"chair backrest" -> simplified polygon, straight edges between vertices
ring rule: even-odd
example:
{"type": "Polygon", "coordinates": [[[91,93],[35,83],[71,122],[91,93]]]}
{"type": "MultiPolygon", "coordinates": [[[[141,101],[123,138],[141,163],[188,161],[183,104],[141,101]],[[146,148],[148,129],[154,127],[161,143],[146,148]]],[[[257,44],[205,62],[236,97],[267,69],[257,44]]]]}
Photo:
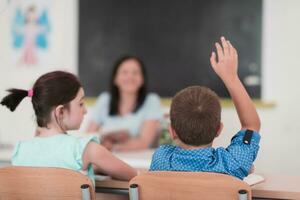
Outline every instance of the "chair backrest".
{"type": "Polygon", "coordinates": [[[88,177],[78,172],[72,170],[59,168],[33,167],[19,167],[12,166],[8,167],[0,168],[0,199],[11,200],[11,199],[34,200],[53,199],[62,200],[77,200],[82,199],[81,185],[89,185],[90,197],[91,200],[95,200],[95,195],[93,183],[91,181],[88,177]]]}
{"type": "MultiPolygon", "coordinates": [[[[239,190],[246,190],[248,195],[246,199],[250,200],[252,195],[250,186],[246,183],[234,177],[227,175],[217,173],[201,172],[169,172],[149,172],[141,174],[135,177],[130,181],[129,185],[133,187],[137,185],[138,190],[138,200],[170,200],[168,199],[176,200],[193,199],[197,200],[202,199],[209,200],[213,199],[220,200],[230,200],[239,199],[239,190]]],[[[134,191],[131,195],[131,199],[134,199],[134,191]]]]}

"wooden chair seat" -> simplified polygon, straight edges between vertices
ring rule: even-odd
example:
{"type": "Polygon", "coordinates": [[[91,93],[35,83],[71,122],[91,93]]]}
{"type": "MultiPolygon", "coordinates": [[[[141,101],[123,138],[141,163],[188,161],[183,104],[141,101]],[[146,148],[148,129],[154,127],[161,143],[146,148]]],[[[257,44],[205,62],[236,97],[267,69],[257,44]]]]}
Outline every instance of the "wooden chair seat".
{"type": "MultiPolygon", "coordinates": [[[[144,173],[133,178],[130,182],[130,186],[134,186],[135,183],[138,187],[138,199],[141,200],[197,200],[201,199],[208,200],[231,200],[238,199],[240,189],[247,191],[248,196],[246,199],[250,200],[252,195],[250,186],[246,183],[242,181],[237,178],[227,175],[217,173],[201,172],[171,172],[167,171],[165,172],[150,172],[144,173]]],[[[135,198],[131,193],[130,195],[131,199],[135,198]]]]}
{"type": "Polygon", "coordinates": [[[0,199],[11,200],[21,199],[24,200],[49,200],[47,199],[56,200],[82,200],[81,187],[83,185],[88,185],[90,189],[90,196],[92,200],[94,200],[95,196],[94,187],[90,179],[86,176],[78,172],[72,170],[60,168],[32,167],[21,167],[12,166],[8,167],[0,168],[0,199]]]}

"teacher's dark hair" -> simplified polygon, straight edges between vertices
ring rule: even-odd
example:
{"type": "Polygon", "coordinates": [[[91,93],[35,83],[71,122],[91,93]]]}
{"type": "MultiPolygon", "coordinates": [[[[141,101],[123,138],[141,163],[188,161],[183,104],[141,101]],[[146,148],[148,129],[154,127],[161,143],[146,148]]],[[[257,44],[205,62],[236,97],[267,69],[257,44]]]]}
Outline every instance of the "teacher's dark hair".
{"type": "Polygon", "coordinates": [[[120,58],[115,62],[111,76],[110,83],[110,90],[111,98],[110,102],[109,115],[118,115],[119,113],[118,107],[119,109],[120,93],[119,88],[115,85],[114,81],[118,70],[122,63],[128,60],[135,60],[139,65],[142,73],[143,79],[144,80],[142,85],[138,91],[137,101],[136,106],[132,112],[136,112],[143,104],[145,100],[147,92],[147,81],[146,70],[143,61],[137,57],[135,56],[127,55],[120,58]]]}

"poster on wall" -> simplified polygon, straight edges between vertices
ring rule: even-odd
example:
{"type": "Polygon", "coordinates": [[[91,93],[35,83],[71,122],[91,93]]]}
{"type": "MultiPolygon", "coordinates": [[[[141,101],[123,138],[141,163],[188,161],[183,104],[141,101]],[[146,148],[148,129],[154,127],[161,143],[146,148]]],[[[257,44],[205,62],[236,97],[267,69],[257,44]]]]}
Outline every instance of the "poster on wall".
{"type": "Polygon", "coordinates": [[[49,54],[49,49],[51,45],[50,39],[51,35],[51,17],[49,14],[49,3],[51,3],[47,1],[29,0],[12,0],[10,3],[10,14],[11,18],[10,27],[10,47],[12,51],[12,61],[16,67],[36,67],[41,65],[46,62],[47,54],[49,54]]]}
{"type": "Polygon", "coordinates": [[[48,13],[48,8],[39,8],[39,6],[33,3],[29,3],[24,7],[16,7],[12,27],[12,35],[13,41],[12,45],[18,54],[16,62],[20,65],[24,65],[29,66],[38,64],[39,60],[38,52],[42,51],[47,49],[49,45],[48,42],[48,35],[50,31],[50,25],[48,13]]]}

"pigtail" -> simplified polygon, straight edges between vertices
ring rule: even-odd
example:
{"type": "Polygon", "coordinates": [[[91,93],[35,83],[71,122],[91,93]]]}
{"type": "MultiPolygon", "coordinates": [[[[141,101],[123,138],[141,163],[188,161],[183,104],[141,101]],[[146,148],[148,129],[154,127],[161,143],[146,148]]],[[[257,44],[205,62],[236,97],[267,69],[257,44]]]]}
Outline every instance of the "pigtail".
{"type": "Polygon", "coordinates": [[[24,98],[28,96],[28,91],[26,90],[17,89],[13,88],[13,89],[6,90],[11,94],[9,94],[2,99],[0,103],[1,105],[5,106],[13,112],[19,104],[24,98]]]}

